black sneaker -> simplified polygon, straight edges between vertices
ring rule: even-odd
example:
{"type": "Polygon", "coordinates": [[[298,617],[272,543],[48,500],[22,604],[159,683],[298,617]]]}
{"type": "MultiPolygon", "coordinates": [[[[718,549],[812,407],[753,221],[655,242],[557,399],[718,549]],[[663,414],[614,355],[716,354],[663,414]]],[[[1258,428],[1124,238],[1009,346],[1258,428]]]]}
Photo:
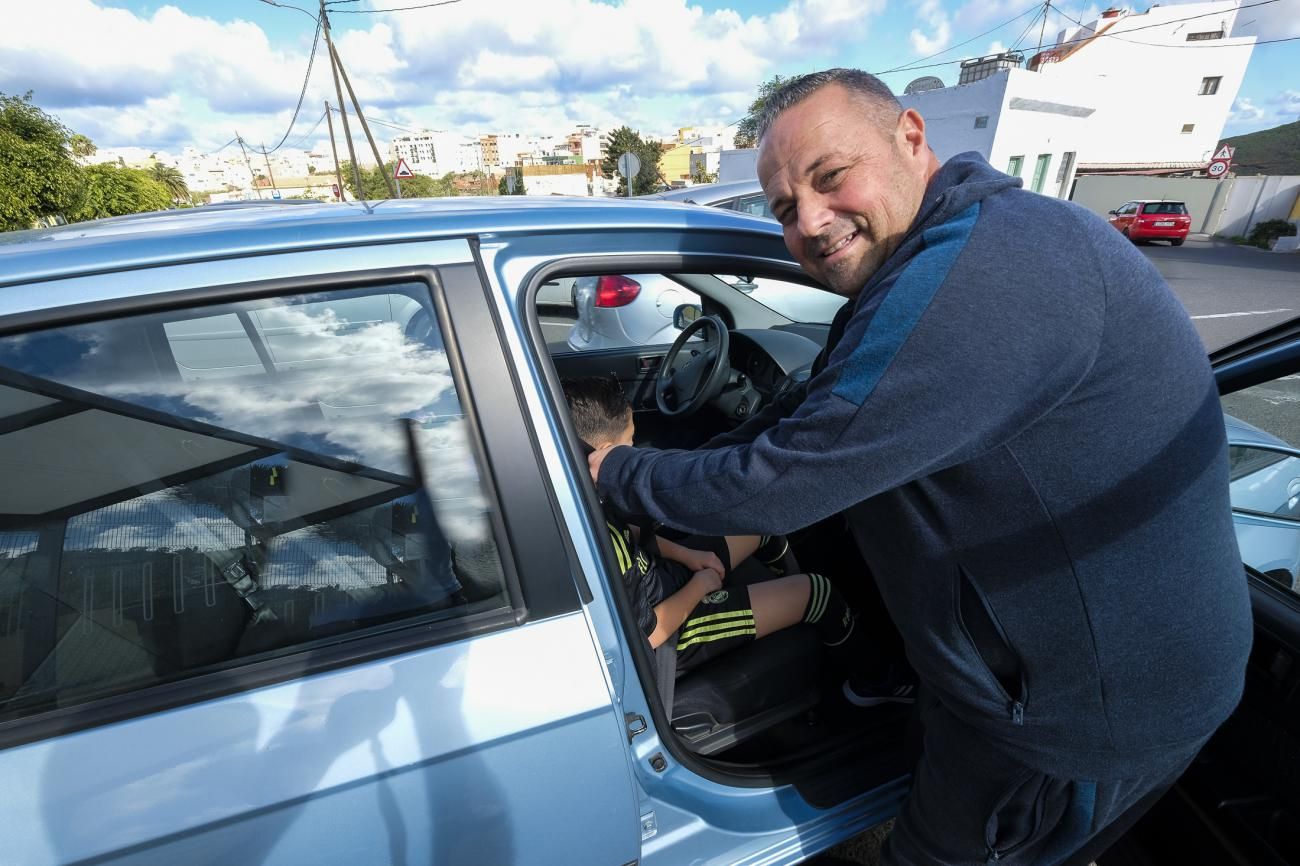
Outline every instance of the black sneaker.
{"type": "Polygon", "coordinates": [[[881,681],[869,682],[857,677],[851,677],[843,682],[843,694],[848,702],[859,707],[872,707],[887,703],[913,704],[916,699],[917,686],[915,681],[902,679],[892,670],[890,676],[881,681]]]}

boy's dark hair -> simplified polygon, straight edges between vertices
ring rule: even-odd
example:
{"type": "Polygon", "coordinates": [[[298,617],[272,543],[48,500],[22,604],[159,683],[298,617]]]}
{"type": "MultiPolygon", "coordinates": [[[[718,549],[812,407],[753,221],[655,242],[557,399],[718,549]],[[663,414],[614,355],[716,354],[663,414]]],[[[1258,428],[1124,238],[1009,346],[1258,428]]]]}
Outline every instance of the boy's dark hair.
{"type": "Polygon", "coordinates": [[[599,441],[616,439],[623,432],[626,426],[631,407],[617,378],[611,377],[587,377],[562,381],[562,386],[578,436],[590,446],[599,441]]]}

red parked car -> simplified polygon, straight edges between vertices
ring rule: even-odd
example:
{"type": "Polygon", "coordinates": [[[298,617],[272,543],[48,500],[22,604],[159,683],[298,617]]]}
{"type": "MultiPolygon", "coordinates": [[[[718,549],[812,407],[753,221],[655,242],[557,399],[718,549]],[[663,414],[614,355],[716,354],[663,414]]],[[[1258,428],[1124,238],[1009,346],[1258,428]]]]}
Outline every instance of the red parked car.
{"type": "Polygon", "coordinates": [[[1190,216],[1184,202],[1164,200],[1136,200],[1127,202],[1118,208],[1109,212],[1109,223],[1136,244],[1151,240],[1169,240],[1173,246],[1182,246],[1190,227],[1190,216]]]}

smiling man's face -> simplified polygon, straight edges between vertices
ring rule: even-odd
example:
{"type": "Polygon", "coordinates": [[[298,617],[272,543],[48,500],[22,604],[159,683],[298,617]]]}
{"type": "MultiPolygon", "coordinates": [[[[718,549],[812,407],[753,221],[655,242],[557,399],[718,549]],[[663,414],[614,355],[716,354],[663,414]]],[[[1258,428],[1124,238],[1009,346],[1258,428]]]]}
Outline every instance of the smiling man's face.
{"type": "Polygon", "coordinates": [[[760,146],[757,171],[774,216],[781,222],[787,247],[809,274],[840,295],[854,297],[880,265],[896,249],[917,214],[928,180],[939,167],[925,140],[923,120],[913,110],[904,111],[892,128],[884,127],[863,98],[834,83],[826,85],[783,112],[769,128],[760,146]]]}

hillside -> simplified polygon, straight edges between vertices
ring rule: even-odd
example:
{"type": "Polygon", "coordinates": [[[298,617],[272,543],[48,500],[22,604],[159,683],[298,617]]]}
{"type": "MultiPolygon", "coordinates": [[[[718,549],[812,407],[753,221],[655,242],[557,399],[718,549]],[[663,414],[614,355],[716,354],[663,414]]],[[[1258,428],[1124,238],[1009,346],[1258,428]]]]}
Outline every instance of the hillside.
{"type": "Polygon", "coordinates": [[[1225,142],[1237,148],[1233,162],[1233,171],[1239,175],[1267,174],[1272,175],[1300,175],[1300,120],[1270,129],[1225,139],[1225,142]]]}

